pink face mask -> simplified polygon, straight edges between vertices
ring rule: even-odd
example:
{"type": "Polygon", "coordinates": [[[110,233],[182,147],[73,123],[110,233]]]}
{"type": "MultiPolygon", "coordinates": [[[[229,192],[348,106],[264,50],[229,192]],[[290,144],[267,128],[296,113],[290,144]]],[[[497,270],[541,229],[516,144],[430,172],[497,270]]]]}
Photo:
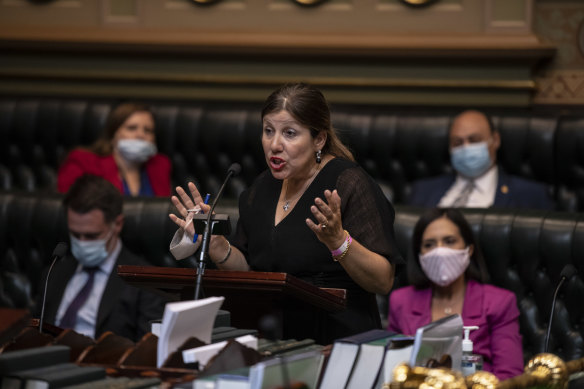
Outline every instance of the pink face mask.
{"type": "Polygon", "coordinates": [[[419,256],[420,264],[422,269],[428,278],[434,283],[443,287],[449,285],[461,276],[467,268],[470,262],[469,248],[461,249],[453,249],[445,247],[437,247],[429,252],[419,256]]]}

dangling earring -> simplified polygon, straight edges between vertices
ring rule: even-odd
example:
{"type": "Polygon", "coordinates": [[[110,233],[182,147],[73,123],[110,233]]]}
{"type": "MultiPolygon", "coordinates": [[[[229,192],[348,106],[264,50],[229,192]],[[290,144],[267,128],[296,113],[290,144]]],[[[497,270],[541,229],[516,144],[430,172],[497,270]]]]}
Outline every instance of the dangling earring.
{"type": "Polygon", "coordinates": [[[316,153],[316,163],[320,164],[322,159],[321,160],[322,151],[320,150],[319,149],[316,153]]]}

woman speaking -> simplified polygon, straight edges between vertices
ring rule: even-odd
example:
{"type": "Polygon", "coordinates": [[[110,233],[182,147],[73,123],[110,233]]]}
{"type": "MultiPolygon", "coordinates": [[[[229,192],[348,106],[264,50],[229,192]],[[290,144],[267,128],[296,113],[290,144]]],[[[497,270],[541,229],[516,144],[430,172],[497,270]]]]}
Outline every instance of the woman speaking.
{"type": "MultiPolygon", "coordinates": [[[[374,180],[356,164],[350,151],[341,142],[332,127],[329,107],[322,93],[311,85],[300,83],[285,85],[272,93],[267,99],[261,113],[263,126],[261,139],[267,168],[239,198],[239,216],[235,238],[230,242],[221,236],[212,236],[209,246],[209,256],[219,269],[246,271],[286,272],[319,287],[342,288],[347,289],[347,308],[341,312],[325,314],[317,317],[307,311],[284,311],[284,338],[312,338],[324,345],[341,337],[381,327],[375,294],[387,294],[392,287],[395,263],[401,260],[395,245],[393,229],[394,209],[374,180]]],[[[180,186],[172,200],[182,218],[170,214],[171,219],[181,228],[187,227],[187,235],[192,237],[195,232],[191,224],[186,223],[187,210],[198,205],[206,212],[209,208],[203,201],[195,185],[189,182],[190,197],[180,186]]],[[[198,246],[193,244],[191,254],[198,246]]]]}

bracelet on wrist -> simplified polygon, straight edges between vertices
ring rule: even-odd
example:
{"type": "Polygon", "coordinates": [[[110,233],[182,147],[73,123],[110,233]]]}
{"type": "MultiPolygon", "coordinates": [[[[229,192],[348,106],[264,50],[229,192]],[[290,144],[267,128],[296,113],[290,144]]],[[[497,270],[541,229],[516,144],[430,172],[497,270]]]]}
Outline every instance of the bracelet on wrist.
{"type": "Polygon", "coordinates": [[[338,261],[342,259],[346,254],[352,242],[352,238],[348,231],[344,230],[345,234],[345,239],[343,243],[338,249],[331,251],[331,254],[334,261],[338,261]]]}
{"type": "Polygon", "coordinates": [[[229,258],[232,251],[232,248],[229,241],[227,240],[226,240],[228,244],[228,250],[224,258],[221,260],[217,262],[213,262],[217,265],[219,265],[225,263],[229,258]]]}
{"type": "Polygon", "coordinates": [[[344,240],[341,246],[335,250],[332,250],[331,253],[333,257],[338,256],[340,256],[345,250],[348,243],[348,237],[349,235],[347,231],[345,229],[344,231],[345,235],[344,240]]]}

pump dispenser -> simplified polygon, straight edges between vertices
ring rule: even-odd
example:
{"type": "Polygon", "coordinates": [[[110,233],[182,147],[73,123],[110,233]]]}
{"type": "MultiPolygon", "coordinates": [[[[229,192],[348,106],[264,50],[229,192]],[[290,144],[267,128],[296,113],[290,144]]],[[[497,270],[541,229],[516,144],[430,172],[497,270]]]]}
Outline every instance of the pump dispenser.
{"type": "Polygon", "coordinates": [[[476,372],[482,370],[483,364],[483,360],[482,356],[473,353],[473,343],[469,337],[470,331],[479,329],[479,326],[463,326],[464,338],[462,342],[462,349],[461,370],[463,375],[467,376],[476,372]]]}

